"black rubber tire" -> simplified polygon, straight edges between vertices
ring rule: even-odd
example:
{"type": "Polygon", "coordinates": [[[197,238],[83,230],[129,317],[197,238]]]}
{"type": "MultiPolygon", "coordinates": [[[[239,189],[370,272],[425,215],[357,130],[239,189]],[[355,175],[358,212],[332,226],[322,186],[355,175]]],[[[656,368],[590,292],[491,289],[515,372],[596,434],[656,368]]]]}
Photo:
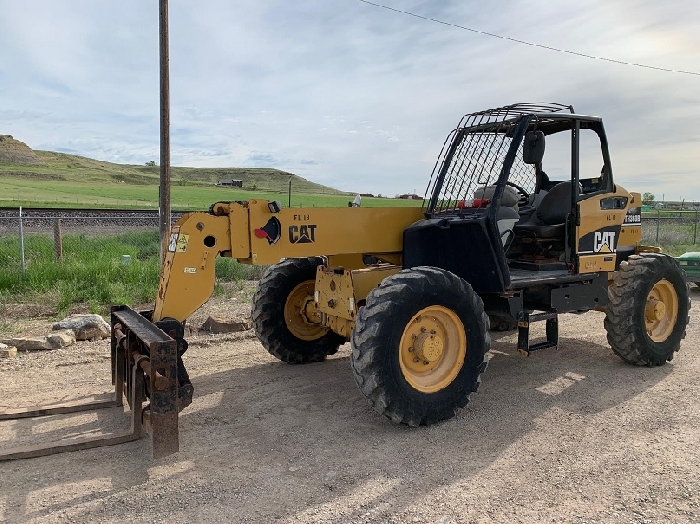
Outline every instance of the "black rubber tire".
{"type": "Polygon", "coordinates": [[[476,391],[487,364],[486,353],[490,349],[489,322],[481,299],[467,282],[450,272],[431,267],[422,266],[402,271],[387,278],[368,295],[365,306],[360,310],[351,339],[352,346],[351,363],[355,380],[361,391],[377,411],[395,422],[412,426],[427,425],[453,417],[457,410],[468,403],[470,394],[476,391]],[[402,334],[414,315],[423,309],[436,304],[448,308],[458,316],[466,329],[467,351],[464,363],[457,375],[449,385],[433,393],[426,393],[412,387],[401,372],[399,350],[402,334]]]}
{"type": "Polygon", "coordinates": [[[667,255],[656,253],[643,253],[639,255],[633,255],[621,263],[613,278],[608,290],[609,303],[606,309],[605,327],[608,341],[614,352],[627,363],[643,366],[660,366],[671,360],[680,347],[681,340],[685,337],[689,318],[690,304],[689,291],[685,274],[675,259],[667,255]],[[667,339],[661,342],[654,342],[646,332],[644,318],[647,298],[654,285],[664,279],[671,283],[678,297],[678,313],[676,323],[667,339]]]}
{"type": "Polygon", "coordinates": [[[321,258],[303,258],[287,259],[266,269],[258,284],[252,302],[252,317],[255,333],[266,350],[281,361],[294,364],[301,364],[324,361],[327,356],[336,353],[340,345],[346,342],[345,338],[329,330],[319,338],[314,340],[302,340],[292,333],[285,322],[284,309],[287,298],[297,285],[316,278],[316,267],[323,263],[321,258]]]}

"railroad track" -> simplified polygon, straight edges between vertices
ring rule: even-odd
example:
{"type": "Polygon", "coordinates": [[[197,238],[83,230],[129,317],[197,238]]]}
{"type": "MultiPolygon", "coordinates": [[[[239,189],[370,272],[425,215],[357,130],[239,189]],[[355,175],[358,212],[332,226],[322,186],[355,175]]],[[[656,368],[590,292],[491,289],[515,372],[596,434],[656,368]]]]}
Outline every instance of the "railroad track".
{"type": "MultiPolygon", "coordinates": [[[[30,208],[22,207],[22,217],[41,217],[45,216],[52,217],[103,217],[107,216],[124,217],[135,216],[156,217],[160,214],[157,209],[97,209],[75,208],[30,208]]],[[[4,207],[0,206],[0,217],[6,217],[17,218],[19,214],[19,207],[4,207]]],[[[187,212],[182,210],[173,210],[171,214],[178,217],[187,212]]]]}
{"type": "MultiPolygon", "coordinates": [[[[58,208],[22,208],[22,225],[27,232],[48,230],[54,228],[55,221],[59,219],[66,230],[79,229],[86,233],[91,228],[101,229],[118,227],[133,228],[158,228],[159,214],[157,210],[111,209],[80,209],[58,208]]],[[[19,224],[19,208],[0,207],[0,230],[7,231],[15,231],[19,224]]],[[[171,218],[173,222],[180,218],[186,211],[171,211],[171,218]]]]}

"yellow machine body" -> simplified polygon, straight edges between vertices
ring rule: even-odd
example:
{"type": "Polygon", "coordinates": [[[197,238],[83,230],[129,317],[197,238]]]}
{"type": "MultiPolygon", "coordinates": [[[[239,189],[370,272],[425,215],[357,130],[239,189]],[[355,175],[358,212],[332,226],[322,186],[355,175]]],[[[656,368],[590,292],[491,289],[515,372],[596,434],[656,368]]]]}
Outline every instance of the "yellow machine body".
{"type": "Polygon", "coordinates": [[[613,193],[592,196],[579,202],[578,206],[579,224],[576,228],[576,242],[579,265],[578,273],[591,273],[603,271],[611,272],[615,270],[617,261],[617,251],[619,247],[637,246],[641,240],[641,195],[637,193],[629,193],[617,184],[613,193]]]}
{"type": "MultiPolygon", "coordinates": [[[[219,203],[214,205],[211,213],[188,213],[176,222],[172,229],[171,238],[165,258],[152,320],[172,318],[182,322],[204,303],[213,293],[216,255],[236,258],[243,263],[266,265],[277,263],[283,258],[295,258],[324,255],[336,266],[349,270],[362,268],[362,254],[371,255],[400,265],[403,230],[424,217],[419,207],[371,208],[290,208],[280,209],[271,201],[253,200],[244,203],[219,203]]],[[[362,289],[366,289],[368,280],[379,283],[366,276],[358,276],[362,289]]]]}

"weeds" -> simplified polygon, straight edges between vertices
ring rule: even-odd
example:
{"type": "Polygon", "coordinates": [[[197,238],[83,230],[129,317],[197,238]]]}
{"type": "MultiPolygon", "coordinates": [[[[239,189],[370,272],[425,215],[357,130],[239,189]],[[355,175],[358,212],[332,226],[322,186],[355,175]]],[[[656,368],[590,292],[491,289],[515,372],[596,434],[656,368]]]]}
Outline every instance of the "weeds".
{"type": "MultiPolygon", "coordinates": [[[[133,305],[153,302],[157,291],[160,265],[158,259],[159,245],[157,232],[130,232],[112,236],[94,237],[81,234],[63,236],[63,260],[60,264],[55,261],[53,240],[45,235],[28,235],[25,239],[25,271],[24,276],[18,264],[19,240],[11,237],[0,238],[0,304],[10,301],[23,302],[30,301],[48,305],[59,315],[64,315],[78,305],[92,312],[106,314],[111,304],[124,304],[133,305]],[[130,255],[131,263],[122,263],[122,255],[130,255]]],[[[248,279],[256,273],[257,268],[240,264],[236,260],[220,258],[216,262],[216,276],[219,283],[238,282],[248,279]]]]}

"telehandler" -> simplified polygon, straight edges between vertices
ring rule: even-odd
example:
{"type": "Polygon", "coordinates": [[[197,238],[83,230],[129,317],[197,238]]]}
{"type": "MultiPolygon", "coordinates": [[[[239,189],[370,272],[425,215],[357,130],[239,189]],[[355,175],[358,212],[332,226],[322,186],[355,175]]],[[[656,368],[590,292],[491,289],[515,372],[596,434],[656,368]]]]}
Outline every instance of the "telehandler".
{"type": "MultiPolygon", "coordinates": [[[[352,347],[350,362],[357,385],[376,410],[396,422],[418,427],[453,417],[478,387],[487,364],[490,323],[518,323],[517,349],[524,354],[558,346],[558,313],[604,310],[606,335],[613,351],[627,363],[643,366],[661,366],[678,352],[689,320],[690,300],[685,274],[674,259],[641,242],[641,197],[615,184],[606,135],[601,118],[576,114],[571,106],[556,104],[516,104],[466,115],[448,137],[433,170],[422,208],[282,208],[277,201],[217,202],[207,212],[187,213],[174,225],[153,311],[138,313],[123,305],[112,308],[112,373],[116,396],[111,405],[120,405],[125,392],[132,409],[132,430],[127,434],[6,452],[3,458],[19,458],[114,443],[139,437],[142,425],[151,434],[154,457],[178,451],[178,412],[192,401],[193,388],[181,359],[185,350],[184,321],[213,294],[216,256],[232,257],[243,263],[269,265],[253,296],[252,315],[255,331],[265,349],[282,361],[297,364],[323,361],[349,339],[352,347]],[[597,167],[592,173],[580,166],[582,135],[594,138],[597,167]],[[536,321],[546,321],[546,341],[530,342],[529,327],[536,321]],[[549,159],[565,158],[565,168],[557,175],[543,171],[549,159]],[[568,145],[545,156],[545,142],[562,137],[568,145]]],[[[22,413],[22,417],[86,408],[60,406],[22,413]]]]}

